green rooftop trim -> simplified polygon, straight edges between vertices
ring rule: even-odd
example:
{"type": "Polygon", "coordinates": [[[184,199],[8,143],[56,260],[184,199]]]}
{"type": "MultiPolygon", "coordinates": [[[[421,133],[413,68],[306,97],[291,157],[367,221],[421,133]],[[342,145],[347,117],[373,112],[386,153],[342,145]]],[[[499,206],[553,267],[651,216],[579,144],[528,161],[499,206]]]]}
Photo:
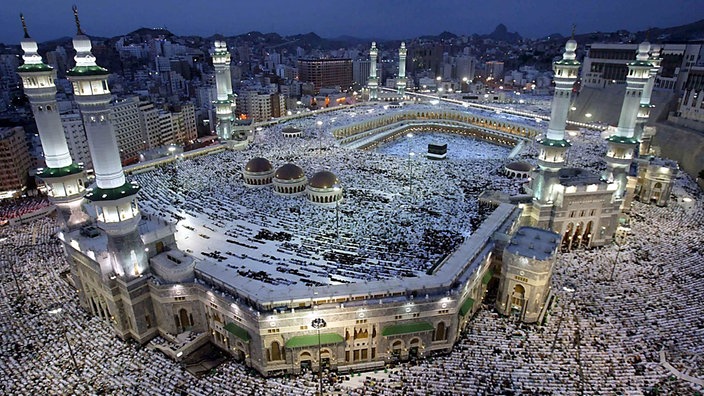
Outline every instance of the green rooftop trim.
{"type": "Polygon", "coordinates": [[[224,99],[226,100],[215,100],[211,102],[214,104],[232,104],[232,100],[228,99],[224,99]]]}
{"type": "Polygon", "coordinates": [[[291,338],[285,342],[285,347],[290,348],[297,348],[314,346],[340,343],[344,341],[344,338],[340,335],[336,333],[321,333],[319,339],[317,334],[310,335],[296,336],[291,338]]]}
{"type": "Polygon", "coordinates": [[[613,135],[605,139],[609,142],[618,144],[622,144],[631,145],[638,144],[638,140],[634,138],[630,137],[625,137],[613,135]]]}
{"type": "Polygon", "coordinates": [[[69,71],[67,73],[68,76],[81,76],[102,75],[106,75],[110,72],[106,69],[96,65],[97,66],[77,66],[73,68],[69,71]]]}
{"type": "Polygon", "coordinates": [[[631,62],[627,63],[627,66],[644,67],[653,67],[652,63],[648,61],[643,61],[638,60],[631,62]]]}
{"type": "Polygon", "coordinates": [[[140,188],[137,184],[125,183],[124,185],[116,188],[104,189],[96,187],[88,191],[86,198],[93,202],[102,201],[106,201],[117,200],[129,196],[136,195],[140,188]]]}
{"type": "Polygon", "coordinates": [[[581,64],[579,61],[575,60],[569,60],[561,59],[563,60],[555,61],[554,63],[555,65],[574,66],[580,66],[581,64]]]}
{"type": "Polygon", "coordinates": [[[215,56],[225,56],[229,55],[228,51],[214,51],[213,54],[215,56]]]}
{"type": "Polygon", "coordinates": [[[37,176],[44,179],[49,178],[57,178],[80,173],[84,171],[83,165],[73,163],[65,167],[57,168],[44,168],[37,171],[37,176]]]}
{"type": "Polygon", "coordinates": [[[224,326],[225,330],[226,330],[235,336],[246,342],[248,342],[252,339],[248,332],[244,329],[238,326],[235,323],[231,322],[229,323],[228,323],[224,326]]]}
{"type": "Polygon", "coordinates": [[[492,278],[494,274],[493,269],[492,271],[491,269],[487,271],[482,278],[482,284],[487,285],[489,282],[492,278]]]}
{"type": "Polygon", "coordinates": [[[469,297],[462,303],[462,304],[460,308],[459,313],[460,316],[464,316],[469,312],[471,311],[475,302],[475,300],[469,297]]]}
{"type": "Polygon", "coordinates": [[[545,138],[540,141],[540,145],[551,147],[569,147],[572,145],[567,140],[563,139],[558,140],[545,138]]]}
{"type": "Polygon", "coordinates": [[[18,67],[17,71],[21,73],[24,72],[41,72],[52,71],[53,67],[50,66],[43,63],[39,63],[37,64],[24,64],[18,67]]]}
{"type": "Polygon", "coordinates": [[[654,108],[655,106],[656,105],[650,104],[641,103],[640,106],[640,108],[654,108]]]}
{"type": "Polygon", "coordinates": [[[431,323],[425,322],[416,322],[414,323],[407,323],[392,325],[385,327],[382,331],[382,335],[386,337],[396,335],[413,333],[429,331],[435,330],[431,323]]]}

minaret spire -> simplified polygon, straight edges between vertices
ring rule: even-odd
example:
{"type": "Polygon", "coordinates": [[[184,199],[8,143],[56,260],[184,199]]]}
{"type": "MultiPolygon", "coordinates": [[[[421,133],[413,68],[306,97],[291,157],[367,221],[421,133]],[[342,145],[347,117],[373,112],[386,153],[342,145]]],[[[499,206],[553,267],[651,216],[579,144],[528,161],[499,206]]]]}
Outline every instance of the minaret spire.
{"type": "Polygon", "coordinates": [[[21,12],[20,14],[20,17],[22,24],[24,32],[24,37],[25,39],[29,39],[30,37],[24,16],[21,12]]]}
{"type": "Polygon", "coordinates": [[[230,65],[231,61],[231,56],[227,48],[227,43],[223,40],[215,40],[212,52],[213,65],[215,70],[217,96],[215,101],[213,101],[217,118],[218,119],[216,129],[218,137],[223,141],[229,140],[235,138],[232,136],[233,128],[233,122],[235,118],[235,95],[232,88],[230,65]]]}
{"type": "Polygon", "coordinates": [[[370,73],[367,85],[370,91],[369,94],[369,99],[370,101],[378,99],[378,87],[377,66],[377,62],[378,50],[376,46],[376,42],[372,42],[370,50],[370,73]]]}
{"type": "Polygon", "coordinates": [[[566,153],[571,144],[565,138],[565,129],[568,111],[570,107],[572,90],[577,79],[580,63],[576,59],[577,42],[572,39],[567,41],[562,59],[553,63],[555,91],[552,103],[550,121],[545,135],[540,141],[540,152],[538,158],[538,169],[531,183],[531,188],[533,196],[533,208],[538,227],[551,228],[551,211],[555,201],[557,192],[554,187],[560,183],[558,173],[565,164],[566,153]]]}
{"type": "Polygon", "coordinates": [[[626,91],[620,114],[618,125],[608,140],[606,158],[607,168],[603,175],[604,180],[615,182],[617,187],[614,193],[614,199],[622,199],[625,194],[628,172],[633,159],[635,146],[638,142],[635,133],[637,117],[640,109],[641,99],[649,78],[649,72],[653,66],[649,59],[650,43],[646,41],[638,46],[636,60],[627,64],[628,70],[626,81],[626,91]]]}
{"type": "Polygon", "coordinates": [[[77,28],[77,35],[84,35],[84,33],[81,28],[80,23],[77,6],[74,4],[72,7],[73,12],[76,26],[77,28]]]}
{"type": "Polygon", "coordinates": [[[20,14],[24,32],[24,38],[21,42],[24,64],[18,67],[17,71],[21,78],[24,91],[29,100],[41,143],[46,167],[37,169],[37,176],[43,180],[47,188],[50,201],[57,206],[64,222],[63,226],[69,229],[80,226],[87,220],[87,216],[81,209],[81,205],[85,191],[84,182],[86,178],[82,164],[76,164],[72,160],[62,125],[57,104],[55,83],[56,73],[52,67],[44,63],[38,52],[37,42],[29,36],[24,16],[20,14]]]}
{"type": "Polygon", "coordinates": [[[574,40],[575,32],[576,28],[576,24],[573,24],[572,27],[571,36],[571,40],[575,41],[574,40]]]}
{"type": "Polygon", "coordinates": [[[397,94],[403,99],[405,92],[407,84],[406,75],[406,62],[407,50],[405,46],[405,42],[402,42],[399,51],[399,71],[397,81],[396,83],[397,87],[397,94]]]}
{"type": "Polygon", "coordinates": [[[73,39],[73,44],[76,51],[76,66],[66,73],[73,86],[74,98],[82,116],[95,174],[95,185],[86,193],[86,197],[96,209],[96,220],[99,228],[107,234],[107,250],[110,255],[109,263],[112,271],[118,276],[128,279],[134,279],[149,269],[143,241],[139,233],[138,226],[141,219],[137,196],[140,187],[135,183],[127,182],[122,166],[114,128],[111,121],[110,104],[112,97],[108,83],[109,71],[97,65],[92,53],[90,39],[81,32],[78,22],[78,33],[73,39]]]}

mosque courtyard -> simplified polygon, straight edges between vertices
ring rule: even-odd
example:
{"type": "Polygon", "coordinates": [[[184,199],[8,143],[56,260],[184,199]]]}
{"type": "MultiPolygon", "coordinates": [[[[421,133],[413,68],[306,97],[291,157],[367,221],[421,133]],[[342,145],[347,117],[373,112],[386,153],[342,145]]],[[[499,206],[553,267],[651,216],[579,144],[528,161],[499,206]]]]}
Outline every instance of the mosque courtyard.
{"type": "MultiPolygon", "coordinates": [[[[374,151],[349,150],[339,146],[326,130],[351,118],[372,117],[383,110],[372,106],[336,111],[319,118],[306,118],[260,130],[249,149],[181,160],[129,177],[143,186],[139,198],[143,214],[162,217],[175,223],[179,248],[250,278],[258,287],[273,288],[295,285],[314,286],[421,275],[475,230],[485,216],[476,199],[485,188],[516,194],[524,181],[507,178],[501,172],[511,149],[469,138],[429,133],[399,139],[374,151]],[[344,199],[338,206],[319,207],[302,197],[277,196],[268,185],[255,188],[244,186],[240,172],[249,159],[266,157],[276,168],[289,162],[300,166],[309,178],[318,171],[328,170],[338,176],[344,199]],[[424,158],[424,149],[431,140],[448,142],[448,160],[435,161],[424,158]],[[301,138],[283,138],[280,129],[292,125],[305,130],[301,138]],[[315,121],[321,119],[326,129],[316,130],[315,121]]],[[[525,326],[493,313],[491,305],[483,305],[449,355],[405,364],[393,369],[349,377],[326,375],[325,386],[329,394],[557,394],[695,394],[704,390],[704,314],[702,273],[704,269],[704,205],[701,192],[690,176],[680,172],[669,205],[663,208],[635,203],[631,216],[631,232],[625,245],[559,254],[551,283],[558,296],[544,325],[525,326]],[[693,198],[693,206],[679,205],[683,197],[693,198]]],[[[18,394],[314,394],[318,382],[310,373],[290,378],[262,378],[231,360],[199,379],[192,376],[178,364],[147,347],[123,342],[113,337],[109,325],[81,311],[74,290],[65,279],[68,266],[55,235],[59,225],[49,217],[28,225],[0,227],[3,255],[12,245],[17,259],[2,267],[0,326],[2,347],[0,394],[18,394]]],[[[571,130],[570,165],[600,170],[606,143],[598,131],[571,130]]],[[[535,151],[529,143],[516,158],[532,161],[535,151]]]]}

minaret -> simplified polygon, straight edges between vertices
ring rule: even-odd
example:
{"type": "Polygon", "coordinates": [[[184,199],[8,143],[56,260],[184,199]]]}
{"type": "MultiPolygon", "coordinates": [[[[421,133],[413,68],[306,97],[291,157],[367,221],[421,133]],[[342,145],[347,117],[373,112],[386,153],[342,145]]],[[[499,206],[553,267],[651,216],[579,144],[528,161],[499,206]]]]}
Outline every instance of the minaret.
{"type": "Polygon", "coordinates": [[[649,54],[650,44],[646,41],[639,45],[636,60],[627,64],[628,68],[628,73],[626,81],[626,92],[620,114],[618,126],[608,140],[606,159],[607,168],[603,176],[605,180],[616,183],[616,189],[614,193],[614,199],[623,199],[626,189],[628,172],[633,159],[635,146],[638,142],[635,137],[635,127],[644,89],[648,81],[650,70],[653,66],[649,60],[649,54]]]}
{"type": "MultiPolygon", "coordinates": [[[[644,88],[640,103],[636,125],[635,134],[635,138],[640,141],[645,140],[649,140],[650,138],[643,135],[645,125],[649,118],[651,109],[655,106],[651,104],[651,97],[654,86],[655,80],[661,64],[660,53],[660,48],[655,48],[651,53],[649,60],[652,66],[649,70],[648,80],[644,88]]],[[[644,154],[643,150],[639,150],[639,154],[644,154]]],[[[644,144],[641,144],[641,148],[643,148],[644,144]]],[[[649,147],[649,143],[644,146],[649,147]]]]}
{"type": "Polygon", "coordinates": [[[45,182],[51,202],[58,206],[65,228],[72,229],[85,223],[90,219],[81,208],[85,191],[84,181],[86,177],[82,164],[73,163],[66,140],[57,105],[55,80],[56,74],[52,67],[45,64],[37,53],[38,47],[36,42],[30,38],[23,14],[20,15],[24,31],[24,38],[21,42],[24,63],[17,71],[23,82],[24,91],[29,99],[41,141],[45,159],[46,167],[38,169],[37,175],[45,182]]]}
{"type": "Polygon", "coordinates": [[[399,51],[399,70],[396,84],[397,86],[397,92],[399,96],[404,97],[407,84],[406,75],[406,60],[407,50],[405,46],[405,42],[402,42],[399,51]]]}
{"type": "Polygon", "coordinates": [[[134,183],[127,183],[123,171],[114,129],[110,119],[110,105],[111,96],[107,81],[109,72],[95,63],[95,58],[91,52],[91,41],[81,30],[76,7],[73,7],[78,34],[73,38],[76,66],[67,73],[68,77],[72,84],[76,103],[78,104],[84,122],[87,140],[94,168],[96,185],[89,190],[85,197],[95,206],[97,224],[108,236],[108,251],[111,257],[112,270],[122,278],[130,279],[139,276],[148,269],[144,246],[137,229],[141,216],[137,203],[137,194],[140,188],[134,183]]]}
{"type": "Polygon", "coordinates": [[[378,50],[375,42],[372,42],[370,53],[370,74],[367,85],[370,91],[369,96],[369,100],[372,101],[378,100],[378,87],[377,66],[377,62],[378,50]]]}
{"type": "Polygon", "coordinates": [[[534,219],[537,226],[543,228],[551,228],[550,213],[558,191],[554,187],[559,184],[558,172],[565,164],[566,151],[571,145],[565,138],[565,129],[568,111],[570,106],[573,87],[577,79],[580,63],[576,59],[575,51],[578,45],[573,37],[566,44],[562,59],[553,63],[555,90],[552,102],[550,121],[545,137],[539,141],[540,151],[538,159],[538,168],[532,182],[531,188],[533,192],[534,219]]]}
{"type": "Polygon", "coordinates": [[[230,68],[231,56],[227,49],[226,41],[215,40],[212,52],[213,63],[215,71],[217,95],[216,99],[213,103],[215,108],[218,121],[216,129],[218,137],[223,141],[232,139],[233,123],[235,116],[235,95],[233,94],[230,68]]]}

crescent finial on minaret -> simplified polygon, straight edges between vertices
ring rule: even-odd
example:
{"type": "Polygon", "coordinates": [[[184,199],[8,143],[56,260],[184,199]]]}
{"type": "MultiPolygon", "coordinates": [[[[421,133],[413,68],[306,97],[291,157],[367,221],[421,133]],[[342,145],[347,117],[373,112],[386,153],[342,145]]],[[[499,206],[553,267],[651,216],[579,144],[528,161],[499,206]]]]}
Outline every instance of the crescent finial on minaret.
{"type": "Polygon", "coordinates": [[[576,28],[576,24],[573,24],[572,27],[571,35],[571,39],[574,40],[575,32],[576,28]]]}
{"type": "Polygon", "coordinates": [[[649,41],[649,39],[651,28],[648,28],[646,31],[645,41],[649,41]]]}
{"type": "Polygon", "coordinates": [[[20,16],[24,32],[24,38],[28,39],[30,37],[24,16],[21,12],[20,15],[20,16]]]}
{"type": "Polygon", "coordinates": [[[78,35],[82,35],[84,34],[81,29],[80,22],[78,14],[78,9],[76,5],[74,4],[72,8],[73,10],[75,21],[77,29],[77,33],[78,35]]]}

